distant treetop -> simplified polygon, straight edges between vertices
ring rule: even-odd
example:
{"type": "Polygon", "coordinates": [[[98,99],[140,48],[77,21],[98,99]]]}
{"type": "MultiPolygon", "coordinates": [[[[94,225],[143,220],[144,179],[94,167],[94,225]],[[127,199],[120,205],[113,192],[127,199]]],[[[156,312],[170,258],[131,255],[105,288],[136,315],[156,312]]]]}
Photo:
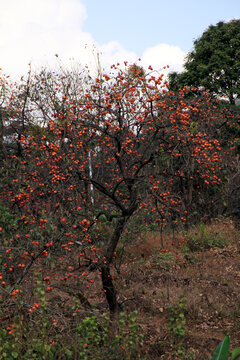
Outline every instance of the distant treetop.
{"type": "Polygon", "coordinates": [[[185,71],[181,74],[174,72],[169,74],[169,84],[171,89],[175,90],[184,86],[201,87],[209,90],[213,93],[219,96],[226,96],[233,105],[240,94],[240,19],[235,19],[227,22],[222,21],[214,25],[209,26],[199,39],[194,41],[194,49],[188,54],[184,65],[185,71]]]}

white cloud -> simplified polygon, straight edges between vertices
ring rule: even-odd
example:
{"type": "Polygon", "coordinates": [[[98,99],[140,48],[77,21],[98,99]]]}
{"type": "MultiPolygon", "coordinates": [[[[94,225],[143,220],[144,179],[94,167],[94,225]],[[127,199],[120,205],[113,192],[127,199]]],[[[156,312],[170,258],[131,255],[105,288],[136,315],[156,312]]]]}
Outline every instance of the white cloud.
{"type": "Polygon", "coordinates": [[[162,70],[165,66],[169,65],[169,67],[168,71],[176,71],[180,72],[183,71],[183,65],[184,59],[186,55],[178,46],[173,46],[166,44],[159,44],[155,46],[150,48],[147,48],[144,52],[142,56],[142,61],[145,66],[151,65],[154,69],[158,70],[162,70]]]}
{"type": "Polygon", "coordinates": [[[15,0],[1,0],[1,13],[0,17],[1,23],[9,25],[14,26],[31,23],[35,23],[49,28],[53,28],[60,24],[60,25],[67,24],[69,27],[69,20],[73,21],[73,25],[80,21],[80,26],[87,17],[85,8],[79,1],[73,0],[23,0],[19,1],[15,0]]]}
{"type": "Polygon", "coordinates": [[[94,40],[90,34],[82,31],[82,25],[87,16],[85,6],[78,0],[7,0],[0,0],[1,9],[0,18],[0,67],[11,74],[17,74],[21,75],[27,72],[29,62],[33,62],[35,66],[42,64],[53,64],[55,60],[54,56],[57,52],[61,58],[65,59],[69,57],[80,56],[84,53],[85,44],[93,44],[94,40]]]}
{"type": "Polygon", "coordinates": [[[112,64],[116,62],[122,62],[127,61],[132,62],[136,61],[137,57],[137,56],[134,52],[130,52],[124,49],[124,48],[119,42],[115,41],[112,41],[98,48],[102,56],[103,61],[112,64]]]}
{"type": "MultiPolygon", "coordinates": [[[[101,65],[104,69],[113,63],[127,61],[130,63],[136,62],[138,57],[134,52],[128,51],[117,41],[112,41],[101,46],[97,45],[91,34],[83,31],[83,24],[87,17],[87,12],[85,7],[80,0],[0,0],[0,67],[6,73],[16,77],[27,74],[28,68],[28,63],[31,62],[33,70],[43,66],[55,66],[59,60],[64,64],[69,64],[69,59],[75,59],[76,63],[84,65],[87,64],[91,70],[96,71],[97,67],[97,52],[99,52],[101,65]],[[56,53],[60,56],[58,58],[54,57],[56,53]]],[[[165,65],[170,65],[170,70],[182,70],[182,63],[185,54],[179,48],[164,44],[161,44],[154,47],[146,49],[142,56],[142,64],[147,66],[150,65],[157,69],[161,68],[165,65]]]]}

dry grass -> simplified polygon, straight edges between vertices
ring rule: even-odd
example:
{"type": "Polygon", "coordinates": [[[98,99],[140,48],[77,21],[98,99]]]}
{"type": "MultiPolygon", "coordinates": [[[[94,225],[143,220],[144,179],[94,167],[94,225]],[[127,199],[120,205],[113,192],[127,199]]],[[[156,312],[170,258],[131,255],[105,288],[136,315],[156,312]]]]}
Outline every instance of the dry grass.
{"type": "MultiPolygon", "coordinates": [[[[205,227],[205,242],[214,239],[220,239],[220,247],[212,246],[194,251],[187,250],[187,243],[182,242],[187,240],[192,236],[179,234],[174,240],[169,234],[165,234],[164,241],[164,249],[169,252],[161,252],[161,240],[158,234],[146,234],[135,243],[129,245],[126,249],[126,258],[135,255],[130,264],[127,260],[122,268],[124,272],[124,280],[119,292],[124,295],[125,299],[133,299],[126,303],[126,309],[138,308],[142,329],[146,336],[146,359],[178,359],[173,353],[172,343],[173,339],[168,329],[169,323],[168,317],[169,311],[169,306],[178,304],[181,296],[185,296],[187,305],[186,320],[186,333],[183,338],[183,345],[186,352],[184,359],[206,360],[210,358],[210,353],[226,335],[231,335],[231,343],[233,347],[239,346],[240,332],[240,234],[232,219],[222,220],[217,219],[205,227]]],[[[190,231],[195,239],[201,238],[198,228],[190,231]]]]}

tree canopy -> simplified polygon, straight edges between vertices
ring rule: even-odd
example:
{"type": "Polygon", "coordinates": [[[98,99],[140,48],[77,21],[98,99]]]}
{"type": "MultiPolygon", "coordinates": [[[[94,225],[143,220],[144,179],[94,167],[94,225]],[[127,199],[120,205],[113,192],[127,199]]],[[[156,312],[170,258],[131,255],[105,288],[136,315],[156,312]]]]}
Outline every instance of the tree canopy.
{"type": "Polygon", "coordinates": [[[212,25],[203,33],[201,37],[194,42],[194,49],[188,55],[184,65],[185,71],[179,74],[174,72],[169,75],[169,79],[170,87],[175,90],[184,86],[203,87],[220,96],[227,96],[231,104],[235,104],[235,99],[239,97],[240,93],[240,19],[235,20],[235,19],[228,22],[219,22],[214,26],[212,25]]]}
{"type": "MultiPolygon", "coordinates": [[[[161,74],[145,73],[137,66],[132,66],[130,74],[113,65],[111,73],[83,83],[83,74],[57,74],[44,71],[16,89],[11,89],[11,97],[2,96],[2,103],[8,111],[9,117],[4,118],[5,123],[15,131],[20,151],[10,152],[1,170],[4,175],[1,186],[0,193],[4,207],[0,225],[3,247],[1,278],[4,292],[12,296],[30,273],[39,266],[43,280],[52,286],[48,267],[43,264],[51,258],[60,274],[60,280],[67,282],[68,278],[86,285],[87,292],[93,282],[92,273],[98,270],[101,277],[102,287],[111,313],[115,315],[120,311],[114,281],[118,267],[116,258],[119,243],[126,231],[131,231],[131,219],[139,226],[147,227],[151,224],[169,225],[187,224],[195,210],[206,213],[206,201],[201,197],[208,189],[217,190],[221,180],[221,172],[224,167],[223,149],[217,137],[230,118],[207,93],[195,98],[188,96],[190,90],[186,88],[177,92],[165,91],[166,85],[161,74]],[[25,125],[18,129],[14,126],[16,122],[25,125]]],[[[229,146],[234,146],[234,142],[228,140],[229,146]]]]}

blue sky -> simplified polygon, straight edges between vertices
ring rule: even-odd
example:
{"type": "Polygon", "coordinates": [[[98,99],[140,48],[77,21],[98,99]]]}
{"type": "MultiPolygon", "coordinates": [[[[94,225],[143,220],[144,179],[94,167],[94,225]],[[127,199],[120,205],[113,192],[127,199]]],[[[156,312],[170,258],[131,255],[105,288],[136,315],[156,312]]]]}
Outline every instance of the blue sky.
{"type": "Polygon", "coordinates": [[[192,49],[194,40],[201,36],[204,30],[211,24],[215,25],[219,21],[227,21],[234,18],[240,18],[240,0],[121,0],[117,1],[113,0],[0,0],[0,67],[6,73],[16,77],[27,74],[29,62],[35,71],[42,66],[81,66],[86,64],[91,71],[96,71],[97,66],[97,53],[99,53],[101,66],[105,69],[114,62],[128,60],[131,64],[141,57],[143,66],[151,65],[157,70],[162,69],[164,65],[170,65],[170,70],[182,71],[182,67],[186,54],[192,49]]]}
{"type": "Polygon", "coordinates": [[[104,0],[82,0],[86,7],[88,16],[84,24],[83,28],[91,33],[98,43],[102,44],[115,39],[125,46],[127,50],[137,52],[140,56],[146,48],[151,47],[161,43],[178,46],[185,52],[189,51],[192,48],[194,39],[198,38],[210,24],[215,25],[217,22],[227,20],[235,17],[240,19],[240,0],[135,0],[122,0],[118,1],[104,0]]]}

